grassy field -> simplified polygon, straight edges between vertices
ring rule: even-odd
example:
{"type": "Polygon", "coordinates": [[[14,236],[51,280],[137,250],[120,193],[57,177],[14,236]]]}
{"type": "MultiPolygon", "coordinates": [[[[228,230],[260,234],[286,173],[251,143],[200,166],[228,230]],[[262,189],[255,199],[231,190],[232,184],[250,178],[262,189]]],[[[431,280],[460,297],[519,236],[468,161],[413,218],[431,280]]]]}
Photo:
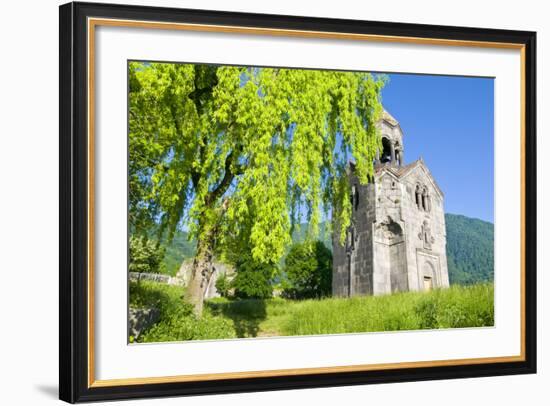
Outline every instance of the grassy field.
{"type": "Polygon", "coordinates": [[[278,298],[263,300],[230,300],[219,298],[206,302],[204,314],[200,320],[193,316],[191,307],[182,301],[183,288],[145,281],[130,284],[130,306],[156,306],[160,311],[160,320],[139,337],[138,342],[155,342],[253,337],[347,333],[492,326],[494,322],[493,284],[479,284],[465,287],[459,286],[428,292],[411,292],[375,297],[335,298],[295,301],[278,298]]]}

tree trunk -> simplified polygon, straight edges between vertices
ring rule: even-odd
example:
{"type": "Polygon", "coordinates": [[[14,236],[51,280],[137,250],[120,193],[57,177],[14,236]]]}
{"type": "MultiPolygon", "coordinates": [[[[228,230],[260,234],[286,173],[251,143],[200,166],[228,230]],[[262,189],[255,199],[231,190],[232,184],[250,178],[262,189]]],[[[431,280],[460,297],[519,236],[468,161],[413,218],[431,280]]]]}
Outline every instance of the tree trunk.
{"type": "Polygon", "coordinates": [[[204,297],[212,272],[213,247],[212,240],[207,238],[197,240],[197,253],[193,262],[190,281],[189,281],[186,294],[186,300],[193,305],[195,314],[200,317],[203,309],[204,297]]]}
{"type": "MultiPolygon", "coordinates": [[[[208,227],[207,231],[199,232],[199,236],[197,240],[197,248],[196,255],[193,261],[193,266],[190,280],[188,284],[186,295],[186,300],[193,305],[195,313],[199,318],[202,314],[205,293],[213,272],[213,258],[216,245],[216,237],[219,231],[219,223],[215,225],[208,227]]],[[[228,208],[229,200],[225,199],[221,205],[217,214],[221,218],[228,208]]],[[[209,196],[207,203],[215,200],[215,197],[209,196]]],[[[217,188],[217,192],[223,193],[226,189],[217,188]]],[[[225,179],[222,183],[226,182],[225,179]]]]}

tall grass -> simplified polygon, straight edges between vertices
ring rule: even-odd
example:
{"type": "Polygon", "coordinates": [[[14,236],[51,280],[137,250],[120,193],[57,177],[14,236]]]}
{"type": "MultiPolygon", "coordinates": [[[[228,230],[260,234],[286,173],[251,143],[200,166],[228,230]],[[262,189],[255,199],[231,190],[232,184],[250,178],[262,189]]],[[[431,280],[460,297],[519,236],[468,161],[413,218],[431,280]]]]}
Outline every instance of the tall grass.
{"type": "Polygon", "coordinates": [[[183,301],[183,291],[181,287],[170,286],[148,281],[132,283],[130,287],[130,306],[154,306],[160,309],[160,320],[138,338],[140,342],[156,342],[247,337],[325,334],[369,332],[490,326],[494,325],[494,292],[492,284],[481,284],[469,286],[459,286],[428,292],[411,292],[372,297],[336,298],[296,301],[277,298],[265,300],[242,300],[214,299],[206,302],[204,314],[199,320],[194,316],[191,307],[183,301]]]}
{"type": "Polygon", "coordinates": [[[348,299],[335,298],[320,300],[310,300],[298,303],[293,306],[292,313],[282,328],[285,335],[298,335],[365,332],[471,327],[492,326],[494,322],[493,299],[493,284],[481,284],[467,287],[459,286],[428,292],[411,292],[372,297],[359,297],[348,299]]]}

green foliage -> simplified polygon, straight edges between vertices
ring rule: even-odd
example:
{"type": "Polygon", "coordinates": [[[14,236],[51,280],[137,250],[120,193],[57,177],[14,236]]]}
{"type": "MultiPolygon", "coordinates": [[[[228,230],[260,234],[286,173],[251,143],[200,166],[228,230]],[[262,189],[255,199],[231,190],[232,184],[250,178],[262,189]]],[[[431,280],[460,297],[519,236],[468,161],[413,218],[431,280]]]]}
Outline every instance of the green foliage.
{"type": "Polygon", "coordinates": [[[235,333],[231,322],[223,318],[206,315],[199,319],[194,315],[192,306],[184,302],[181,287],[146,281],[141,281],[140,283],[130,282],[130,306],[137,307],[156,307],[160,311],[159,321],[140,335],[137,342],[155,342],[178,341],[209,339],[235,338],[235,333]]]}
{"type": "Polygon", "coordinates": [[[192,307],[188,304],[182,301],[182,292],[181,288],[173,285],[164,284],[145,280],[138,282],[130,282],[129,291],[129,305],[132,307],[154,307],[159,310],[161,318],[178,313],[178,314],[187,315],[192,313],[192,307]]]}
{"type": "MultiPolygon", "coordinates": [[[[191,239],[189,233],[177,229],[172,238],[168,238],[167,233],[161,233],[159,229],[158,225],[153,224],[149,226],[147,234],[149,240],[158,241],[159,247],[164,254],[160,265],[159,266],[159,272],[168,274],[174,276],[178,271],[185,260],[192,259],[196,253],[196,241],[191,239]]],[[[131,233],[130,240],[140,237],[141,234],[131,233]]]]}
{"type": "Polygon", "coordinates": [[[165,248],[165,254],[162,262],[165,264],[166,273],[173,275],[177,273],[181,265],[186,259],[190,259],[194,257],[196,253],[196,241],[193,240],[189,241],[189,234],[183,231],[177,230],[171,240],[164,238],[161,243],[165,248]]]}
{"type": "Polygon", "coordinates": [[[220,317],[212,317],[208,315],[204,315],[199,319],[194,314],[188,315],[174,314],[169,317],[161,320],[139,337],[139,342],[159,342],[216,339],[236,338],[236,336],[231,321],[220,317]]]}
{"type": "Polygon", "coordinates": [[[488,222],[459,215],[447,214],[445,216],[447,235],[447,258],[449,274],[451,284],[459,284],[466,285],[484,282],[492,282],[494,275],[494,225],[488,222]]]}
{"type": "Polygon", "coordinates": [[[272,297],[273,291],[272,281],[277,272],[277,266],[267,263],[263,263],[256,261],[249,255],[244,257],[236,263],[236,274],[230,286],[234,289],[234,297],[248,299],[250,298],[263,299],[272,297]]]}
{"type": "Polygon", "coordinates": [[[215,285],[217,291],[221,296],[222,297],[226,298],[230,295],[229,294],[231,287],[231,283],[225,273],[223,273],[218,276],[215,285]]]}
{"type": "MultiPolygon", "coordinates": [[[[331,231],[332,233],[330,222],[323,221],[319,225],[319,239],[332,253],[332,238],[331,231]]],[[[308,235],[308,225],[306,224],[295,225],[292,235],[292,244],[307,242],[305,241],[311,240],[308,235]]]]}
{"type": "Polygon", "coordinates": [[[158,241],[155,241],[144,236],[137,236],[131,235],[129,242],[129,271],[132,272],[159,273],[164,271],[163,263],[162,262],[165,252],[163,248],[158,241]]]}
{"type": "Polygon", "coordinates": [[[332,285],[332,253],[321,241],[297,243],[292,246],[285,260],[285,268],[284,268],[287,284],[283,292],[285,296],[293,299],[316,298],[330,296],[332,285]]]}
{"type": "Polygon", "coordinates": [[[322,209],[328,210],[334,203],[333,215],[341,226],[338,231],[343,239],[351,214],[348,198],[350,186],[345,171],[348,160],[353,157],[360,183],[367,183],[373,176],[372,163],[381,141],[375,124],[381,112],[380,94],[384,81],[363,73],[290,69],[131,62],[129,66],[129,141],[130,223],[133,230],[147,229],[157,221],[172,234],[179,226],[186,225],[199,244],[217,245],[225,253],[250,251],[255,261],[273,264],[280,260],[290,240],[292,224],[300,221],[305,210],[308,214],[309,235],[317,235],[322,209]],[[337,134],[341,134],[342,142],[336,142],[337,134]]]}

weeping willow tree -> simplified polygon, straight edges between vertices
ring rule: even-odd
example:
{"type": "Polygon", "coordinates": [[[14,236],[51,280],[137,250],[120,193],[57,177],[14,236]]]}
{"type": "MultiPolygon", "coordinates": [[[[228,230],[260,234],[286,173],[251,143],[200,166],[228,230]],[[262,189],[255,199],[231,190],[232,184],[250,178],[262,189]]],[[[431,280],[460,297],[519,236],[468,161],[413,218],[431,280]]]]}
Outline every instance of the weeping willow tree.
{"type": "Polygon", "coordinates": [[[355,174],[363,185],[372,179],[375,155],[380,146],[380,138],[375,124],[382,110],[380,99],[383,80],[364,73],[288,69],[135,62],[129,64],[129,130],[130,224],[136,230],[154,223],[171,236],[178,227],[185,227],[198,242],[186,299],[193,304],[198,315],[202,310],[204,293],[212,272],[212,256],[248,252],[258,263],[276,263],[290,241],[293,225],[307,220],[309,236],[316,235],[323,216],[330,215],[339,226],[337,231],[342,242],[351,217],[350,188],[346,170],[350,158],[355,162],[355,174]]]}

